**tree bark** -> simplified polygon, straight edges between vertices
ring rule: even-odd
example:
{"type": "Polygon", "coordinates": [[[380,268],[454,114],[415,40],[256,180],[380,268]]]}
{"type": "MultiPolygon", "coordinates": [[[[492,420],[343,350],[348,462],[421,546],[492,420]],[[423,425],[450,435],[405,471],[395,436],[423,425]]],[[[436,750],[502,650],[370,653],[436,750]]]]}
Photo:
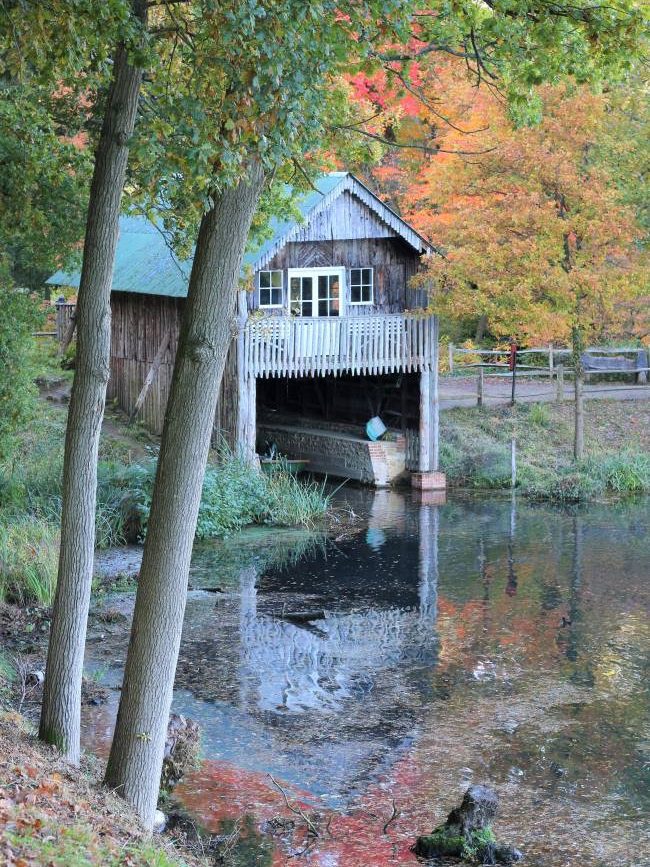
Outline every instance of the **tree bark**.
{"type": "Polygon", "coordinates": [[[574,457],[576,461],[582,461],[584,454],[584,409],[583,386],[583,374],[580,364],[575,371],[575,424],[574,447],[574,457]]]}
{"type": "MultiPolygon", "coordinates": [[[[93,568],[98,445],[103,416],[110,361],[110,295],[118,230],[118,221],[127,165],[130,138],[135,126],[143,70],[130,64],[125,45],[116,49],[111,83],[96,156],[88,210],[81,277],[76,314],[77,330],[77,362],[67,422],[63,477],[63,500],[58,580],[54,604],[39,733],[41,739],[58,747],[72,763],[78,764],[80,752],[80,709],[83,660],[93,568]]],[[[147,5],[141,0],[133,0],[133,12],[144,24],[147,5]]]]}
{"type": "Polygon", "coordinates": [[[148,828],[152,827],[160,780],[166,730],[182,628],[191,553],[220,382],[229,346],[235,332],[236,289],[249,229],[264,181],[263,170],[255,165],[247,180],[219,195],[201,221],[167,409],[135,607],[118,716],[105,779],[106,783],[134,806],[148,828]]]}

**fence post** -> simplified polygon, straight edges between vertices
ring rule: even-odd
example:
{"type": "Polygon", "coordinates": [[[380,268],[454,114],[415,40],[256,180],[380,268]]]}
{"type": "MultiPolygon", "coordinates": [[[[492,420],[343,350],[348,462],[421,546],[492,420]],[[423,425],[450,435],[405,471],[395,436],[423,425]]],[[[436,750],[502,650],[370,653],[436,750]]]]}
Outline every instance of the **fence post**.
{"type": "Polygon", "coordinates": [[[563,402],[564,396],[564,365],[561,363],[556,366],[556,402],[563,402]]]}
{"type": "Polygon", "coordinates": [[[549,375],[552,380],[554,365],[554,349],[552,341],[549,345],[549,375]]]}
{"type": "Polygon", "coordinates": [[[477,407],[483,407],[484,387],[484,371],[481,366],[479,369],[477,384],[477,407]]]}
{"type": "Polygon", "coordinates": [[[517,476],[516,459],[516,440],[514,434],[511,439],[511,487],[515,489],[517,476]]]}
{"type": "Polygon", "coordinates": [[[454,346],[452,342],[449,342],[448,347],[449,371],[451,373],[453,373],[454,367],[454,346]]]}

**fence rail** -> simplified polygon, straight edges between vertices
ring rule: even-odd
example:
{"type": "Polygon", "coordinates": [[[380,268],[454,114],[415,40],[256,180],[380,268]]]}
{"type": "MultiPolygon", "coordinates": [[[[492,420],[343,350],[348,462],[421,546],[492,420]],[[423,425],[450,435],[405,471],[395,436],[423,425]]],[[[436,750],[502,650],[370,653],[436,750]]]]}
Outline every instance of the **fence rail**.
{"type": "Polygon", "coordinates": [[[355,317],[308,318],[269,317],[247,323],[244,329],[244,354],[246,375],[250,377],[289,377],[349,373],[357,375],[431,370],[437,362],[437,318],[415,314],[381,314],[355,317]]]}
{"type": "MultiPolygon", "coordinates": [[[[650,373],[650,352],[640,347],[589,347],[584,350],[582,357],[586,374],[610,373],[615,374],[641,374],[641,381],[645,380],[644,374],[650,373]],[[597,359],[606,356],[621,356],[619,367],[610,364],[615,358],[603,360],[603,364],[599,366],[597,359]],[[635,355],[634,359],[622,357],[630,354],[635,355]]],[[[526,349],[517,349],[516,353],[517,361],[516,366],[518,375],[547,375],[551,378],[557,374],[557,369],[560,365],[568,372],[571,368],[565,363],[572,353],[572,349],[555,347],[550,343],[547,347],[534,347],[526,349]],[[546,365],[539,365],[520,363],[519,358],[536,354],[549,356],[546,365]]],[[[509,350],[491,350],[476,348],[457,347],[449,343],[449,368],[452,373],[456,368],[455,359],[457,355],[477,356],[481,359],[494,357],[508,359],[510,354],[509,350]]],[[[483,361],[462,363],[457,367],[468,368],[489,368],[504,369],[510,372],[490,374],[509,376],[512,369],[509,361],[483,361]]]]}

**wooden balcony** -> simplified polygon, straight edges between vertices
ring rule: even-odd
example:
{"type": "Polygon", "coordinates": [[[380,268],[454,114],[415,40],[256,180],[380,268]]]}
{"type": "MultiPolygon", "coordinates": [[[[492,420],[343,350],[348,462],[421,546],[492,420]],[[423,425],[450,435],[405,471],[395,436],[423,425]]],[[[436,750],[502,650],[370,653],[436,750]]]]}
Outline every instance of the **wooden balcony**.
{"type": "Polygon", "coordinates": [[[434,369],[437,361],[437,320],[435,316],[420,311],[402,314],[387,314],[334,318],[305,318],[281,316],[248,321],[244,328],[243,339],[244,370],[247,377],[289,377],[339,375],[344,373],[356,375],[373,375],[400,372],[428,371],[434,369]]]}

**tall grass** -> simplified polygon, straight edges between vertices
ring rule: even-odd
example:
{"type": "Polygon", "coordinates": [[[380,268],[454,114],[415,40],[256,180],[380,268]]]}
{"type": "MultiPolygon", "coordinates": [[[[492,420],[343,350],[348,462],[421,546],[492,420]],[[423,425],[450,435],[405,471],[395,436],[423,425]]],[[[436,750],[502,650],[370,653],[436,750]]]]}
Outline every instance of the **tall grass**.
{"type": "Polygon", "coordinates": [[[0,526],[0,601],[9,601],[21,604],[37,603],[46,605],[52,602],[56,584],[58,552],[58,532],[55,527],[41,520],[32,517],[28,517],[0,526]]]}

